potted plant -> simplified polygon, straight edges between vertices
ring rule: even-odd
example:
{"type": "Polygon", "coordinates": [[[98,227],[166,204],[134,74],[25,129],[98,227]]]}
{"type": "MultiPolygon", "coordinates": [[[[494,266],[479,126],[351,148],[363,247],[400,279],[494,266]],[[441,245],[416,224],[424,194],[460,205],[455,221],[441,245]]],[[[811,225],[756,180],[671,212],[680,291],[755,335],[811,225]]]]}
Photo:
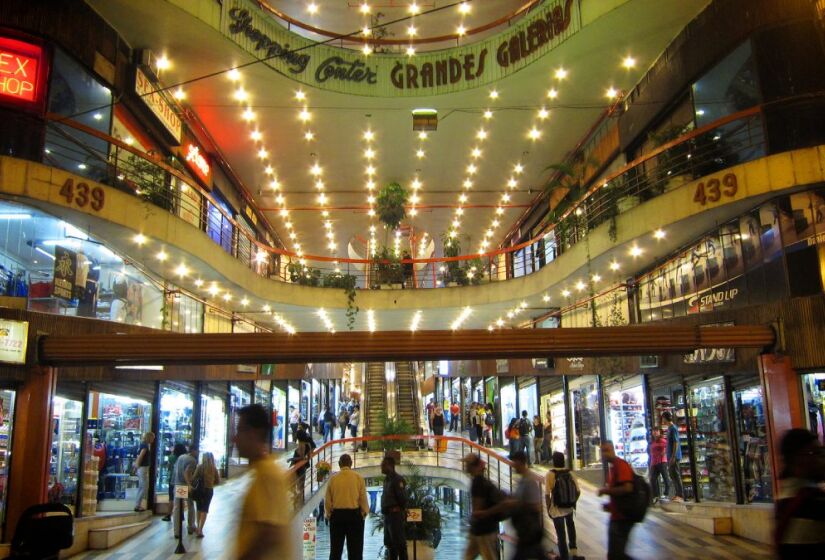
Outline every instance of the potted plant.
{"type": "MultiPolygon", "coordinates": [[[[691,145],[687,142],[682,142],[662,152],[655,157],[654,179],[655,183],[655,195],[661,194],[677,188],[683,184],[692,180],[692,174],[690,170],[690,161],[689,154],[691,145]]],[[[648,139],[653,149],[663,146],[675,140],[688,132],[690,126],[681,126],[673,124],[660,130],[648,133],[648,139]]]]}
{"type": "Polygon", "coordinates": [[[391,230],[397,229],[406,216],[406,211],[405,206],[408,199],[408,194],[405,188],[396,182],[392,182],[381,188],[376,198],[376,211],[380,221],[384,224],[391,230]]]}
{"type": "Polygon", "coordinates": [[[346,313],[348,330],[353,330],[356,317],[359,309],[355,304],[357,278],[352,275],[339,272],[334,272],[324,276],[322,283],[323,287],[340,289],[344,290],[347,297],[347,309],[346,313]]]}
{"type": "Polygon", "coordinates": [[[323,461],[318,461],[316,468],[316,476],[319,483],[324,481],[329,474],[331,470],[331,466],[329,462],[323,461]]]}
{"type": "Polygon", "coordinates": [[[397,463],[400,459],[400,451],[408,443],[404,438],[396,439],[382,439],[388,436],[394,436],[413,435],[415,432],[412,426],[406,421],[400,418],[390,418],[383,414],[382,417],[382,427],[378,440],[370,442],[372,450],[382,450],[386,453],[394,453],[397,463]]]}
{"type": "Polygon", "coordinates": [[[403,280],[403,272],[399,257],[388,247],[385,246],[378,249],[372,258],[372,262],[374,274],[374,279],[373,286],[382,289],[401,289],[403,280]]]}
{"type": "MultiPolygon", "coordinates": [[[[435,485],[422,474],[418,466],[411,464],[404,464],[402,468],[406,471],[403,475],[406,482],[405,490],[407,501],[407,509],[421,509],[421,522],[406,522],[405,527],[408,549],[408,557],[423,560],[431,560],[442,538],[442,518],[438,506],[435,485]]],[[[384,530],[384,517],[382,513],[373,514],[375,521],[372,534],[384,530]]]]}
{"type": "Polygon", "coordinates": [[[292,262],[287,265],[287,270],[291,282],[307,286],[319,286],[321,279],[321,271],[310,266],[301,264],[297,262],[292,262]]]}
{"type": "MultiPolygon", "coordinates": [[[[444,286],[453,287],[451,286],[466,285],[469,283],[465,269],[460,261],[456,260],[452,260],[446,262],[441,273],[441,280],[444,286]]],[[[445,258],[458,257],[461,253],[461,241],[459,237],[453,237],[446,233],[442,233],[443,254],[445,258]]]]}
{"type": "Polygon", "coordinates": [[[468,284],[475,285],[479,285],[484,277],[484,267],[482,259],[476,258],[466,261],[465,262],[464,269],[465,273],[464,276],[466,277],[468,284]]]}

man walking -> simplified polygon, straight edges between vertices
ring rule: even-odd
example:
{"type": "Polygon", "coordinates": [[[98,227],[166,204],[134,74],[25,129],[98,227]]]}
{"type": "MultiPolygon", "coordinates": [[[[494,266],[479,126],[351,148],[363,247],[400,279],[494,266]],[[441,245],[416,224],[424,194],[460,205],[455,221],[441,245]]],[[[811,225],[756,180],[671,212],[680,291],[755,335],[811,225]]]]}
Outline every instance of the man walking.
{"type": "Polygon", "coordinates": [[[455,432],[459,431],[460,423],[460,408],[459,404],[454,400],[449,410],[450,412],[450,431],[455,432]]]}
{"type": "Polygon", "coordinates": [[[361,560],[363,553],[364,529],[364,520],[369,511],[365,481],[361,476],[352,470],[352,460],[349,454],[342,454],[339,461],[340,472],[334,475],[328,483],[325,498],[326,515],[329,520],[331,545],[329,560],[340,560],[343,552],[344,543],[346,539],[348,558],[352,560],[361,560]]]}
{"type": "Polygon", "coordinates": [[[384,544],[388,552],[388,560],[408,560],[405,531],[407,498],[406,491],[406,480],[395,472],[395,459],[390,456],[385,456],[381,464],[381,471],[385,476],[381,505],[384,516],[384,544]]]}
{"type": "Polygon", "coordinates": [[[662,424],[667,430],[667,449],[666,454],[669,476],[674,488],[674,493],[673,502],[680,502],[684,501],[684,496],[682,480],[680,469],[680,462],[682,457],[680,437],[678,429],[672,420],[672,414],[669,410],[662,413],[662,424]]]}
{"type": "Polygon", "coordinates": [[[626,560],[631,558],[625,551],[634,522],[627,519],[620,513],[617,498],[633,493],[633,471],[628,463],[616,455],[613,442],[606,440],[601,445],[601,452],[603,460],[609,464],[609,469],[607,485],[598,491],[599,496],[606,495],[610,497],[610,502],[605,505],[605,509],[610,512],[610,516],[608,536],[608,560],[626,560]]]}
{"type": "Polygon", "coordinates": [[[517,534],[518,540],[515,553],[512,560],[525,560],[530,559],[543,560],[547,557],[542,542],[543,538],[541,489],[528,467],[528,454],[524,451],[518,451],[513,455],[512,460],[516,471],[520,476],[516,490],[513,496],[516,502],[513,509],[512,522],[517,534]]]}
{"type": "Polygon", "coordinates": [[[580,494],[580,490],[570,470],[566,468],[566,462],[564,454],[560,452],[554,452],[552,456],[553,468],[549,470],[546,476],[545,497],[548,513],[552,520],[557,537],[557,544],[561,560],[567,560],[580,558],[577,551],[577,539],[574,516],[576,503],[580,494]]]}
{"type": "Polygon", "coordinates": [[[497,560],[498,521],[496,517],[489,514],[488,511],[502,501],[503,496],[500,490],[484,476],[485,464],[479,455],[470,453],[463,460],[466,472],[472,476],[471,490],[472,510],[472,516],[470,522],[470,534],[467,547],[464,556],[464,560],[473,560],[480,554],[483,560],[497,560]]]}
{"type": "Polygon", "coordinates": [[[289,491],[289,482],[285,473],[269,456],[271,425],[271,416],[267,410],[257,403],[238,410],[238,424],[234,439],[240,456],[249,459],[252,480],[244,497],[240,512],[234,552],[230,557],[240,560],[284,560],[294,558],[289,531],[292,514],[288,499],[289,491]]]}
{"type": "Polygon", "coordinates": [[[530,465],[532,460],[531,456],[532,452],[532,436],[533,428],[532,423],[529,419],[527,410],[522,410],[522,416],[518,423],[518,427],[520,444],[520,450],[526,454],[528,467],[530,465]]]}
{"type": "MultiPolygon", "coordinates": [[[[179,457],[175,463],[174,476],[174,482],[175,486],[190,486],[198,461],[198,447],[194,444],[189,447],[189,452],[179,457]]],[[[186,518],[188,530],[188,534],[194,534],[196,529],[195,506],[194,500],[191,497],[185,500],[179,499],[174,499],[172,519],[175,538],[179,538],[182,524],[181,518],[184,502],[187,509],[186,514],[186,518]]]]}

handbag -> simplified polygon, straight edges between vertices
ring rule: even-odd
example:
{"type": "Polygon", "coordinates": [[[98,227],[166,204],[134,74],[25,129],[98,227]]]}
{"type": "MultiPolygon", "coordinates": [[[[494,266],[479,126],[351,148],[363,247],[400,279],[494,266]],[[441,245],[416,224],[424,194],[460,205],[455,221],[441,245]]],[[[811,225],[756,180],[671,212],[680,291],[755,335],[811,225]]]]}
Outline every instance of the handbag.
{"type": "Polygon", "coordinates": [[[203,475],[203,469],[199,466],[195,471],[192,481],[190,485],[190,494],[193,499],[198,499],[202,492],[204,488],[203,475]]]}

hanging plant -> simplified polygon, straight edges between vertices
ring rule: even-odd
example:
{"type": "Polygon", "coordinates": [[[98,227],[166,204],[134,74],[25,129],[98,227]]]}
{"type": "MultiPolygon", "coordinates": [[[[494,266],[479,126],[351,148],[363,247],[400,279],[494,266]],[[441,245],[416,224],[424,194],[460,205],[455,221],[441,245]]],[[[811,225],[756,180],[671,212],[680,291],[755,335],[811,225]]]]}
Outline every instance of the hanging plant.
{"type": "Polygon", "coordinates": [[[323,277],[323,287],[343,289],[347,297],[347,309],[346,313],[348,330],[353,330],[355,321],[359,308],[355,303],[356,295],[356,288],[357,278],[353,275],[341,273],[331,273],[323,277]]]}
{"type": "Polygon", "coordinates": [[[405,188],[396,182],[392,182],[381,188],[376,199],[376,210],[380,221],[392,230],[397,229],[406,216],[406,211],[405,206],[408,199],[408,194],[405,188]]]}

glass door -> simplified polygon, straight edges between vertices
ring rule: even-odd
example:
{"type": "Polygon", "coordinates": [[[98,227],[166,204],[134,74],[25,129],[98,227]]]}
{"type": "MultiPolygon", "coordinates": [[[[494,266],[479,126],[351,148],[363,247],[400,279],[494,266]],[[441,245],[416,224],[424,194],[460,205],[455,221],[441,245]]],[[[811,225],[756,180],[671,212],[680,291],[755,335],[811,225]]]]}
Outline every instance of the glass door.
{"type": "Polygon", "coordinates": [[[82,429],[82,413],[83,405],[81,401],[71,400],[56,396],[53,402],[53,436],[52,453],[50,465],[50,482],[49,497],[50,501],[62,503],[68,506],[74,512],[78,492],[82,429]]]}
{"type": "Polygon", "coordinates": [[[725,401],[725,381],[721,377],[690,387],[690,393],[694,439],[694,449],[697,474],[697,494],[700,499],[707,501],[719,501],[732,502],[736,500],[731,444],[728,428],[728,413],[725,401]]]}
{"type": "Polygon", "coordinates": [[[589,376],[570,383],[570,404],[573,417],[574,447],[574,455],[572,463],[577,470],[601,470],[602,464],[600,446],[601,442],[600,429],[600,421],[601,407],[599,401],[597,380],[595,376],[589,376]]]}
{"type": "Polygon", "coordinates": [[[766,421],[763,396],[761,386],[757,385],[734,392],[734,404],[736,408],[737,426],[740,454],[740,460],[745,488],[745,499],[747,503],[758,502],[772,502],[773,498],[772,491],[771,463],[767,441],[766,421]]]}

